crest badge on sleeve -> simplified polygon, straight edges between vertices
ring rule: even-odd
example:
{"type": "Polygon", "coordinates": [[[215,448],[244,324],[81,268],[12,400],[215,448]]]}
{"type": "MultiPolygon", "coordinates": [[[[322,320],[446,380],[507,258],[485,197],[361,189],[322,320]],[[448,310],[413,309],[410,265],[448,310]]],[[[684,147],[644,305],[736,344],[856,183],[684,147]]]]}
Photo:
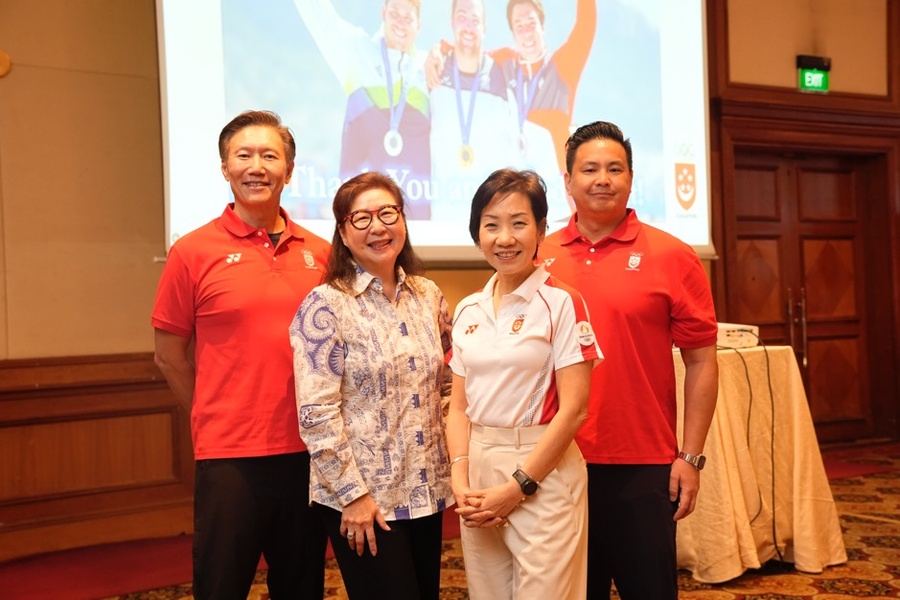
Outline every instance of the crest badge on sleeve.
{"type": "Polygon", "coordinates": [[[582,346],[589,346],[595,344],[595,336],[591,324],[586,321],[581,321],[576,324],[578,342],[582,346]]]}

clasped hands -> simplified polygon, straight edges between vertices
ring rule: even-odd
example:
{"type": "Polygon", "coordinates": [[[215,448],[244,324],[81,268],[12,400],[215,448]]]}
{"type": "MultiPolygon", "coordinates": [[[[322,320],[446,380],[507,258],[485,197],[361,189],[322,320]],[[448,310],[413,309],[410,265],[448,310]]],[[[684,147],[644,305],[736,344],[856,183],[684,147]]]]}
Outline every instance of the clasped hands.
{"type": "Polygon", "coordinates": [[[461,487],[458,491],[454,489],[457,506],[455,512],[461,517],[463,525],[474,528],[486,528],[506,525],[508,516],[525,497],[517,483],[512,479],[506,483],[479,490],[473,490],[467,487],[461,487]]]}

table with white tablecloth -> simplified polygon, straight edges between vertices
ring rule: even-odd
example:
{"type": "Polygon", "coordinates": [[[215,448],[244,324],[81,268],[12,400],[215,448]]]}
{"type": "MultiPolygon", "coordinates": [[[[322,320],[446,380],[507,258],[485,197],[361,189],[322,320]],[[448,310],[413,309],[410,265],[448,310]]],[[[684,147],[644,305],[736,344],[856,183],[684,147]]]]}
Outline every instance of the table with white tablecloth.
{"type": "MultiPolygon", "coordinates": [[[[690,570],[696,580],[714,583],[730,580],[773,559],[794,563],[797,570],[818,573],[828,566],[845,562],[847,557],[832,493],[826,476],[798,366],[791,346],[761,347],[718,350],[719,386],[717,405],[704,450],[707,461],[701,476],[701,485],[695,513],[679,522],[677,532],[678,568],[690,570]]],[[[684,365],[677,349],[674,355],[678,383],[679,433],[682,419],[684,365]]]]}

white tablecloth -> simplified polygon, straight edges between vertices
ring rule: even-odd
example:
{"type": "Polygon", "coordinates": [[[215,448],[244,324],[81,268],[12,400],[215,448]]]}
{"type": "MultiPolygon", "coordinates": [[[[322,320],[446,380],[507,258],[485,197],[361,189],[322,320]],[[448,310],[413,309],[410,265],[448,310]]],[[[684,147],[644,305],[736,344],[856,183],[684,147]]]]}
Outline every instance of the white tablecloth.
{"type": "MultiPolygon", "coordinates": [[[[690,570],[696,580],[713,583],[729,580],[774,558],[794,563],[797,570],[818,573],[827,566],[845,562],[847,558],[834,502],[824,468],[794,352],[787,346],[718,351],[719,387],[717,406],[704,450],[707,457],[695,512],[677,525],[678,568],[690,570]]],[[[679,433],[682,419],[684,366],[678,350],[674,351],[679,394],[679,433]]]]}

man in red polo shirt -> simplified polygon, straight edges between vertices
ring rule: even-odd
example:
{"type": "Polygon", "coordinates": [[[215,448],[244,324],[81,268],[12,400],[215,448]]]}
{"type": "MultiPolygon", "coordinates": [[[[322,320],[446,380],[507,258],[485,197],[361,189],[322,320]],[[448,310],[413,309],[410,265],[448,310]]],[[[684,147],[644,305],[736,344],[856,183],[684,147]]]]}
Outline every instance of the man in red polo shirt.
{"type": "Polygon", "coordinates": [[[716,353],[717,325],[709,283],[699,258],[691,247],[663,231],[640,222],[633,209],[627,208],[633,178],[631,145],[614,123],[596,122],[576,129],[566,144],[566,187],[577,208],[566,227],[546,237],[538,253],[552,275],[578,289],[587,303],[594,331],[606,360],[592,372],[588,418],[575,438],[588,464],[588,599],[609,598],[612,581],[623,600],[676,600],[678,595],[675,540],[676,522],[694,510],[704,458],[701,454],[716,404],[718,369],[716,353]],[[679,347],[685,364],[683,445],[679,449],[676,434],[676,389],[672,345],[679,347]]]}
{"type": "Polygon", "coordinates": [[[324,584],[325,532],[308,507],[309,455],[299,436],[288,328],[301,301],[320,282],[330,250],[329,243],[293,223],[280,205],[281,194],[292,173],[296,149],[293,136],[273,112],[246,111],[229,122],[218,137],[222,172],[235,197],[218,218],[179,239],[170,249],[159,285],[151,321],[155,331],[156,362],[182,406],[190,413],[196,469],[194,503],[194,594],[195,599],[246,600],[261,554],[269,567],[267,582],[271,598],[322,599],[324,584]]]}

